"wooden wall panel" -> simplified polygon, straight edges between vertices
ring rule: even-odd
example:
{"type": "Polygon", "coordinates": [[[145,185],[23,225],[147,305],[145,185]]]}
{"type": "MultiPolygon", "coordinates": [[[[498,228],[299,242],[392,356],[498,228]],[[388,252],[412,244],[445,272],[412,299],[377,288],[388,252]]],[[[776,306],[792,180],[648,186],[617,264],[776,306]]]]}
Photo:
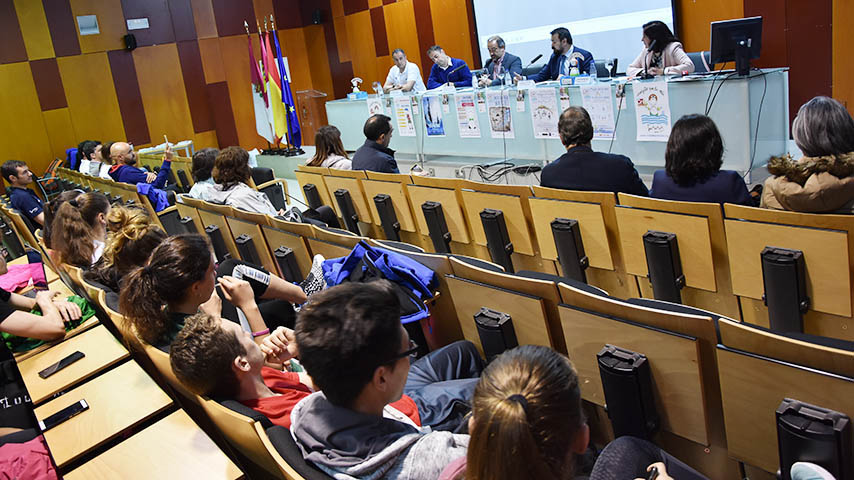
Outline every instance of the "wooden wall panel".
{"type": "Polygon", "coordinates": [[[167,0],[121,0],[122,8],[124,12],[125,18],[148,18],[149,24],[149,29],[144,29],[134,30],[130,32],[135,36],[139,47],[168,43],[176,41],[173,29],[172,22],[167,0]]]}
{"type": "Polygon", "coordinates": [[[63,89],[62,80],[59,73],[56,58],[49,58],[30,62],[33,81],[36,87],[39,102],[42,110],[48,110],[68,107],[63,89]]]}
{"type": "Polygon", "coordinates": [[[194,133],[211,130],[215,128],[212,111],[209,104],[206,88],[206,83],[199,46],[196,40],[177,42],[178,52],[184,87],[192,120],[194,133]]]}
{"type": "Polygon", "coordinates": [[[245,34],[244,24],[244,20],[249,23],[250,32],[257,33],[257,27],[252,20],[260,17],[255,15],[253,3],[246,0],[213,0],[212,4],[215,17],[218,34],[221,37],[236,35],[245,34]]]}
{"type": "MultiPolygon", "coordinates": [[[[256,132],[253,102],[251,96],[250,72],[248,62],[248,50],[246,36],[219,37],[220,46],[228,89],[227,89],[233,116],[240,145],[248,149],[258,146],[265,146],[265,142],[256,132]]],[[[224,102],[226,98],[211,96],[210,100],[216,116],[218,111],[216,102],[224,102]]],[[[253,40],[257,40],[258,35],[253,35],[253,40]]],[[[221,94],[221,92],[214,92],[214,94],[221,94]]],[[[257,45],[257,41],[253,43],[257,45]]]]}
{"type": "Polygon", "coordinates": [[[344,16],[343,0],[331,0],[330,5],[331,3],[331,9],[333,18],[336,18],[344,16]]]}
{"type": "Polygon", "coordinates": [[[30,60],[34,60],[53,57],[55,56],[51,39],[43,6],[40,2],[29,0],[15,0],[14,3],[20,27],[22,32],[27,32],[23,36],[23,40],[26,47],[27,56],[30,60]]]}
{"type": "Polygon", "coordinates": [[[79,55],[81,51],[78,39],[76,22],[72,12],[69,0],[42,0],[43,5],[55,53],[57,57],[79,55]]]}
{"type": "Polygon", "coordinates": [[[329,60],[328,56],[326,55],[327,49],[325,34],[325,28],[321,25],[311,25],[303,29],[305,33],[305,40],[307,48],[307,56],[311,73],[312,83],[312,88],[327,94],[329,100],[335,99],[335,93],[329,60]]]}
{"type": "Polygon", "coordinates": [[[124,45],[122,38],[127,32],[124,13],[120,2],[116,1],[106,2],[99,0],[70,0],[71,9],[74,16],[85,15],[97,15],[100,34],[96,35],[80,35],[78,30],[78,39],[82,53],[100,52],[123,49],[124,45]]]}
{"type": "Polygon", "coordinates": [[[295,29],[279,30],[278,34],[283,56],[287,58],[291,75],[292,93],[301,90],[311,89],[312,85],[312,74],[308,56],[304,29],[299,28],[295,29]]]}
{"type": "Polygon", "coordinates": [[[431,0],[411,0],[415,14],[416,30],[419,46],[419,56],[410,55],[410,59],[420,58],[420,64],[422,75],[425,79],[429,77],[430,68],[433,64],[426,52],[429,47],[436,44],[433,25],[433,17],[431,13],[431,0]]]}
{"type": "Polygon", "coordinates": [[[84,139],[98,139],[104,142],[125,140],[124,126],[114,86],[107,53],[93,53],[76,56],[59,58],[57,61],[75,133],[79,139],[67,147],[75,146],[84,139]]]}
{"type": "MultiPolygon", "coordinates": [[[[403,49],[410,61],[418,64],[423,76],[425,71],[425,65],[420,64],[421,55],[416,27],[416,23],[412,0],[404,0],[388,5],[383,8],[390,51],[399,48],[403,49]]],[[[392,67],[389,64],[387,68],[392,67]]]]}
{"type": "Polygon", "coordinates": [[[336,42],[339,62],[345,62],[352,61],[350,50],[347,22],[347,17],[339,17],[334,19],[333,23],[336,36],[336,42]]]}
{"type": "Polygon", "coordinates": [[[370,15],[372,24],[373,38],[377,56],[386,56],[390,55],[387,32],[386,29],[383,9],[380,5],[380,7],[370,9],[370,15]]]}
{"type": "Polygon", "coordinates": [[[786,33],[787,16],[785,3],[774,0],[744,0],[744,17],[763,16],[762,49],[760,58],[752,61],[752,65],[763,67],[776,67],[788,65],[788,55],[786,33]]]}
{"type": "MultiPolygon", "coordinates": [[[[229,85],[225,82],[219,82],[207,86],[209,100],[213,107],[216,125],[216,134],[217,142],[220,148],[224,148],[228,146],[240,145],[250,150],[255,146],[259,146],[261,138],[256,133],[254,142],[250,144],[240,141],[235,121],[236,119],[233,113],[230,102],[222,100],[229,98],[229,85]]],[[[254,132],[254,116],[252,122],[252,128],[254,132]]]]}
{"type": "Polygon", "coordinates": [[[48,162],[52,159],[51,149],[47,141],[47,135],[43,118],[28,62],[19,62],[0,66],[0,105],[3,105],[4,111],[14,112],[14,115],[0,115],[0,138],[2,142],[4,159],[17,159],[22,160],[35,167],[35,171],[43,171],[48,162]]]}
{"type": "MultiPolygon", "coordinates": [[[[255,17],[261,20],[263,28],[263,19],[269,19],[270,15],[275,13],[272,0],[252,0],[253,5],[254,7],[255,17]]],[[[280,21],[277,17],[275,20],[280,21]]]]}
{"type": "Polygon", "coordinates": [[[743,0],[704,0],[700,1],[692,0],[678,0],[678,23],[681,29],[677,32],[687,52],[708,50],[710,45],[710,22],[714,21],[740,18],[744,16],[744,5],[743,0]]]}
{"type": "Polygon", "coordinates": [[[225,81],[225,76],[218,38],[207,38],[198,40],[204,74],[206,83],[215,83],[225,81]]]}
{"type": "Polygon", "coordinates": [[[191,0],[191,5],[193,13],[193,19],[196,32],[197,38],[216,38],[217,34],[216,23],[211,0],[191,0]]]}
{"type": "Polygon", "coordinates": [[[193,12],[190,0],[168,0],[169,11],[171,19],[172,27],[174,32],[175,42],[194,40],[197,38],[193,19],[193,12]]]}
{"type": "Polygon", "coordinates": [[[0,0],[0,64],[26,61],[28,57],[26,47],[13,0],[0,0]]]}
{"type": "Polygon", "coordinates": [[[371,19],[369,10],[365,10],[345,17],[347,24],[347,36],[354,76],[362,78],[364,82],[362,86],[363,90],[370,92],[372,82],[379,80],[376,67],[376,53],[373,42],[372,27],[371,19]]]}
{"type": "Polygon", "coordinates": [[[431,0],[431,10],[435,42],[443,47],[446,53],[452,57],[463,59],[469,67],[474,65],[474,56],[472,52],[471,39],[469,32],[468,17],[468,2],[461,2],[457,0],[431,0]]]}
{"type": "Polygon", "coordinates": [[[142,101],[152,144],[161,144],[164,133],[172,139],[188,139],[194,136],[193,123],[185,90],[184,82],[180,74],[181,66],[176,44],[166,44],[139,48],[133,51],[133,58],[137,73],[142,101]]]}
{"type": "MultiPolygon", "coordinates": [[[[65,158],[65,150],[70,147],[79,144],[83,139],[76,134],[68,108],[61,108],[43,112],[43,117],[52,157],[65,158]]],[[[33,171],[42,171],[47,168],[47,163],[43,167],[37,170],[32,165],[33,171]]],[[[94,138],[92,139],[104,141],[104,140],[94,138]]]]}
{"type": "Polygon", "coordinates": [[[851,45],[850,32],[847,28],[840,28],[840,26],[847,26],[854,25],[854,3],[849,0],[833,0],[833,20],[834,24],[832,41],[833,45],[833,96],[845,104],[850,112],[854,112],[854,62],[851,58],[850,49],[851,45]]]}
{"type": "Polygon", "coordinates": [[[107,53],[120,112],[124,125],[125,137],[128,142],[137,145],[144,145],[149,143],[151,139],[146,118],[146,114],[141,97],[139,81],[132,53],[121,51],[112,51],[107,53]]]}
{"type": "MultiPolygon", "coordinates": [[[[790,122],[794,119],[799,107],[815,96],[821,95],[832,96],[832,35],[831,31],[832,15],[832,0],[815,0],[808,2],[797,0],[786,0],[787,19],[786,32],[788,59],[788,64],[791,68],[789,78],[790,122]],[[808,42],[803,40],[809,38],[808,42]]],[[[847,28],[843,24],[839,24],[838,28],[847,28]]]]}
{"type": "Polygon", "coordinates": [[[210,147],[217,148],[219,147],[216,130],[212,130],[207,132],[200,132],[195,134],[193,139],[194,141],[194,146],[197,151],[201,149],[210,147]]]}
{"type": "Polygon", "coordinates": [[[368,9],[368,0],[343,0],[343,5],[344,15],[349,15],[363,11],[368,9]]]}

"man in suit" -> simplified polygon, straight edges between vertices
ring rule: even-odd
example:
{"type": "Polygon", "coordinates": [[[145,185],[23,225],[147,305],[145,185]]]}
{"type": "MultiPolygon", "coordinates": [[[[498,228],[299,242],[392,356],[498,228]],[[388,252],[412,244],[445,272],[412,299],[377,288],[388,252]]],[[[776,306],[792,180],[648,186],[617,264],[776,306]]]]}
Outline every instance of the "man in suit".
{"type": "Polygon", "coordinates": [[[509,73],[511,78],[521,74],[522,70],[522,63],[520,57],[505,52],[505,41],[499,36],[491,36],[487,42],[487,48],[491,58],[486,63],[484,69],[487,72],[479,78],[479,84],[481,87],[501,85],[504,73],[509,73]]]}
{"type": "Polygon", "coordinates": [[[541,186],[571,190],[619,192],[643,196],[649,196],[648,190],[640,178],[630,159],[621,155],[594,152],[590,146],[593,135],[593,128],[590,116],[584,108],[574,106],[565,110],[560,117],[558,126],[561,140],[568,152],[543,168],[541,186]]]}
{"type": "Polygon", "coordinates": [[[427,89],[434,89],[446,84],[452,84],[458,88],[472,87],[472,74],[468,67],[463,60],[452,58],[446,54],[441,46],[435,45],[428,49],[427,53],[429,57],[434,63],[431,69],[430,75],[427,84],[427,89]]]}
{"type": "Polygon", "coordinates": [[[400,173],[394,155],[394,151],[388,147],[392,137],[393,128],[391,122],[391,118],[382,114],[376,114],[368,118],[363,128],[363,132],[366,137],[365,143],[355,153],[352,160],[352,170],[366,170],[387,173],[400,173]]]}
{"type": "MultiPolygon", "coordinates": [[[[596,77],[596,67],[591,53],[574,45],[570,31],[562,26],[551,32],[551,44],[553,53],[548,63],[535,75],[529,78],[537,82],[556,80],[562,76],[572,74],[575,67],[579,74],[587,74],[596,77]]],[[[515,75],[514,80],[518,81],[524,79],[521,75],[515,75]]]]}

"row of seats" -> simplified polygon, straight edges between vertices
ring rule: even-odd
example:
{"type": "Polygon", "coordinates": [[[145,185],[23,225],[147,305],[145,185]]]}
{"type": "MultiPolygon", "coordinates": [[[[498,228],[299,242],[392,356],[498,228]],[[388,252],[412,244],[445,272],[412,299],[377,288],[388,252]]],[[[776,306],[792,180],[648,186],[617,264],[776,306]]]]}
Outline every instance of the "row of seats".
{"type": "Polygon", "coordinates": [[[852,276],[854,272],[854,216],[784,212],[727,204],[679,202],[603,192],[580,192],[528,186],[487,184],[465,180],[330,169],[302,166],[294,173],[310,204],[332,206],[351,231],[373,237],[407,241],[428,251],[461,253],[501,264],[507,271],[532,270],[584,280],[621,298],[665,298],[761,326],[772,326],[765,298],[762,254],[766,247],[796,251],[803,259],[804,298],[786,303],[803,312],[803,332],[854,341],[852,276]],[[650,231],[668,234],[675,239],[677,253],[671,269],[682,276],[677,287],[678,300],[654,293],[644,237],[650,231]],[[578,241],[558,241],[555,220],[564,225],[577,221],[578,241]],[[491,228],[498,210],[504,226],[491,228]],[[567,243],[583,247],[565,249],[567,243]]]}

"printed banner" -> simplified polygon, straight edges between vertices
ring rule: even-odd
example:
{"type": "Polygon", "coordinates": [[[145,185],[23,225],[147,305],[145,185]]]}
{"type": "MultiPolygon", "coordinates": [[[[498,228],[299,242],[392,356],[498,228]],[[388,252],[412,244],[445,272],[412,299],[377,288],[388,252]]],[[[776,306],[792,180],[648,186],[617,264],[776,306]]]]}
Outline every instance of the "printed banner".
{"type": "Polygon", "coordinates": [[[455,96],[456,100],[457,115],[460,137],[463,138],[481,138],[481,134],[477,112],[475,105],[475,97],[473,93],[459,93],[455,96]]]}
{"type": "Polygon", "coordinates": [[[671,129],[671,115],[669,105],[668,88],[665,80],[647,83],[643,82],[633,83],[637,130],[637,141],[650,141],[667,142],[671,129]]]}
{"type": "Polygon", "coordinates": [[[403,137],[412,137],[416,136],[416,132],[411,104],[408,97],[394,97],[395,116],[397,123],[397,133],[403,137]]]}
{"type": "Polygon", "coordinates": [[[498,138],[511,139],[515,138],[514,129],[511,113],[511,104],[508,91],[490,90],[486,92],[487,107],[490,124],[491,138],[498,138]]]}
{"type": "MultiPolygon", "coordinates": [[[[437,96],[422,97],[422,108],[426,130],[428,136],[441,137],[445,137],[445,131],[443,121],[443,99],[437,96]]],[[[441,97],[447,97],[446,94],[441,97]]]]}
{"type": "Polygon", "coordinates": [[[614,113],[610,85],[606,84],[580,86],[584,108],[588,111],[592,121],[594,129],[594,139],[612,139],[615,134],[615,128],[614,113]]]}
{"type": "Polygon", "coordinates": [[[557,109],[556,91],[552,86],[547,88],[536,88],[528,90],[530,98],[531,113],[534,137],[540,139],[559,138],[558,131],[558,121],[560,114],[557,109]]]}

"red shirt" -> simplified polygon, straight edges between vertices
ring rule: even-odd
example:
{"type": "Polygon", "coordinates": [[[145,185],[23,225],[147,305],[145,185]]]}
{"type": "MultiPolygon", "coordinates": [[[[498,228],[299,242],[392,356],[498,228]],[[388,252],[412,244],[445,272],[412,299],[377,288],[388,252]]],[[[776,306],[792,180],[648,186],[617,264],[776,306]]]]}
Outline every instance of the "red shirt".
{"type": "MultiPolygon", "coordinates": [[[[290,429],[290,413],[298,402],[312,393],[310,389],[299,381],[298,373],[280,371],[269,367],[262,367],[261,374],[265,384],[278,396],[242,401],[243,404],[268,417],[273,424],[282,426],[290,429]]],[[[390,405],[412,419],[415,424],[421,426],[420,417],[415,403],[410,397],[403,395],[401,399],[390,405]]]]}

